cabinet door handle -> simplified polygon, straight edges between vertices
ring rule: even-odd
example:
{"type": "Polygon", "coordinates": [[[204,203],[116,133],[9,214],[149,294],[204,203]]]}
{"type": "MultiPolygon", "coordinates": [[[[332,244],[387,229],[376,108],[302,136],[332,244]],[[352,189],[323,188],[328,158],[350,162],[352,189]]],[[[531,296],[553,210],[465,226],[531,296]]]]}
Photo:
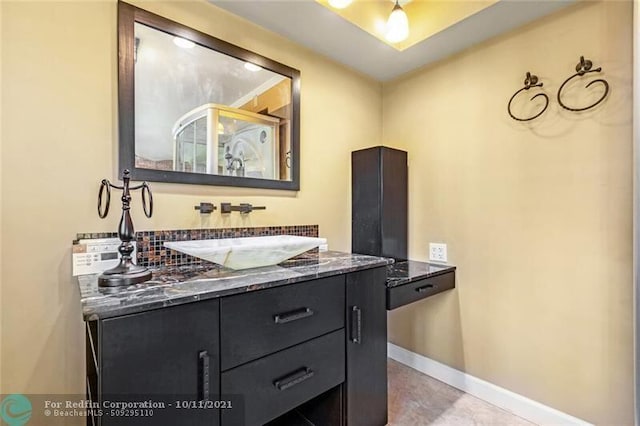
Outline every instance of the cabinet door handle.
{"type": "Polygon", "coordinates": [[[304,381],[309,379],[315,375],[314,371],[306,367],[303,367],[290,374],[273,382],[274,386],[281,391],[283,391],[296,385],[304,381]]]}
{"type": "Polygon", "coordinates": [[[305,307],[303,308],[275,315],[274,318],[274,322],[277,324],[282,324],[309,317],[313,315],[314,311],[309,308],[305,307]]]}
{"type": "Polygon", "coordinates": [[[415,291],[420,293],[423,292],[433,289],[437,289],[438,287],[437,285],[433,284],[428,284],[423,286],[422,286],[415,289],[415,291]]]}
{"type": "Polygon", "coordinates": [[[361,344],[362,320],[361,309],[354,305],[351,309],[351,341],[354,343],[361,344]]]}
{"type": "Polygon", "coordinates": [[[210,358],[207,350],[198,352],[199,364],[200,382],[199,399],[205,401],[209,400],[210,392],[210,358]]]}

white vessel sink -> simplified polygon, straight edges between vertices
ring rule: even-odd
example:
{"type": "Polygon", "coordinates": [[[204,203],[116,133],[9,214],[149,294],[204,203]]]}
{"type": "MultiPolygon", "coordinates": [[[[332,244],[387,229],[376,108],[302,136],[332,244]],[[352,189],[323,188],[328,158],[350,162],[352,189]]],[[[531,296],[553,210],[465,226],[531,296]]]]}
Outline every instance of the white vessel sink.
{"type": "Polygon", "coordinates": [[[277,264],[326,243],[327,239],[286,235],[273,236],[253,237],[221,239],[196,240],[173,242],[165,242],[164,245],[169,248],[207,261],[219,264],[232,269],[245,269],[273,265],[277,264]]]}

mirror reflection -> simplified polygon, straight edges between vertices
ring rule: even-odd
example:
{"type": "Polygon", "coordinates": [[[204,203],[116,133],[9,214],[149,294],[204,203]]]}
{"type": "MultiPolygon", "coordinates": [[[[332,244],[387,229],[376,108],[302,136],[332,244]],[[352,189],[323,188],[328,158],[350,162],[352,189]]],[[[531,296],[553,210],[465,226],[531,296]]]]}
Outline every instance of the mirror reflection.
{"type": "Polygon", "coordinates": [[[136,22],[134,26],[135,98],[135,168],[276,180],[291,180],[291,142],[292,82],[290,78],[222,53],[136,22]]]}

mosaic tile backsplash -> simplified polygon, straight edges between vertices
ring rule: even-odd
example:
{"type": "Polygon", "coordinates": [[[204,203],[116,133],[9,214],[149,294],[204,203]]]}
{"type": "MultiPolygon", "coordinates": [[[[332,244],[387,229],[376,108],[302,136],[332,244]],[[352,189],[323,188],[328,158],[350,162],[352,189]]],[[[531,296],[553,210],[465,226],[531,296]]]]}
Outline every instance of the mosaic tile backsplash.
{"type": "MultiPolygon", "coordinates": [[[[319,225],[296,225],[290,226],[254,227],[234,228],[204,229],[176,230],[142,231],[136,232],[137,256],[137,264],[148,267],[197,265],[206,262],[193,257],[167,248],[163,245],[165,241],[178,241],[231,238],[261,236],[290,235],[313,237],[319,237],[319,225]]],[[[108,238],[117,238],[117,233],[81,233],[77,234],[77,239],[108,238]]]]}

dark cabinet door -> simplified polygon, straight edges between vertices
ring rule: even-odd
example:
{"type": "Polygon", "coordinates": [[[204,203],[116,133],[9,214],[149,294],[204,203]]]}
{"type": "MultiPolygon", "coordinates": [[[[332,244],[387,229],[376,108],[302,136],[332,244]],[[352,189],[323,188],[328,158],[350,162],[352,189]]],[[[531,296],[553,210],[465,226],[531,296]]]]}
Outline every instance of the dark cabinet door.
{"type": "Polygon", "coordinates": [[[123,425],[151,425],[158,426],[183,424],[192,426],[205,425],[219,425],[219,414],[216,410],[204,408],[176,409],[176,401],[193,401],[200,404],[205,400],[215,401],[219,396],[219,299],[166,308],[105,320],[101,324],[101,368],[100,401],[163,401],[173,405],[153,409],[152,414],[146,411],[102,413],[102,426],[123,425]]]}
{"type": "Polygon", "coordinates": [[[347,426],[384,426],[387,422],[387,328],[386,305],[386,268],[376,268],[347,275],[347,304],[346,321],[347,327],[346,416],[347,426]]]}
{"type": "Polygon", "coordinates": [[[352,152],[352,252],[377,256],[391,257],[397,259],[407,259],[407,246],[408,224],[407,216],[408,196],[408,181],[407,152],[387,147],[379,146],[352,152]]]}

